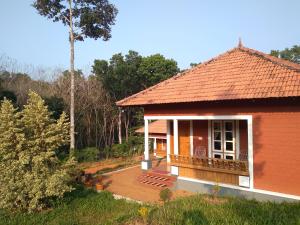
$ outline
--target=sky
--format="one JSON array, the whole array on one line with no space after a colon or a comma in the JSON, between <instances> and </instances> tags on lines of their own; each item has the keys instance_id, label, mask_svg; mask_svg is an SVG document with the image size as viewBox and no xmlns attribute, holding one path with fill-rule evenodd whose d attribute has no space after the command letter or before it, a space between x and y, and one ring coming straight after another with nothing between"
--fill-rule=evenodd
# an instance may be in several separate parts
<instances>
[{"instance_id":1,"label":"sky","mask_svg":"<svg viewBox=\"0 0 300 225\"><path fill-rule=\"evenodd\" d=\"M158 53L177 61L180 68L185 70L192 63L202 62L237 46L239 37L241 37L243 44L247 47L268 53L273 49L283 49L300 43L299 11L300 7L300 0L205 0L110 0L119 10L116 20L116 24L112 27L112 38L108 41L87 39L83 42L77 42L75 46L75 68L90 72L94 59L109 59L113 54L121 52L125 54L130 50L134 50L145 56ZM31 5L34 0L0 0L0 55L5 55L18 61L19 63L50 68L57 67L67 69L69 64L69 54L68 29L60 23L55 23L39 15Z\"/></svg>"}]
</instances>

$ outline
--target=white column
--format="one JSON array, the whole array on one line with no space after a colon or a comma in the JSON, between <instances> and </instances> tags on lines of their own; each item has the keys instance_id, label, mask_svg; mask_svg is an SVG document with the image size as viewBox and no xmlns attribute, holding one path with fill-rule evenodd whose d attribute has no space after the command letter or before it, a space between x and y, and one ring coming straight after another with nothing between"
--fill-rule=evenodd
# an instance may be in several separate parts
<instances>
[{"instance_id":1,"label":"white column","mask_svg":"<svg viewBox=\"0 0 300 225\"><path fill-rule=\"evenodd\" d=\"M248 134L248 161L249 167L250 185L250 189L253 189L254 187L254 180L253 163L254 163L253 160L253 124L252 117L247 120Z\"/></svg>"},{"instance_id":2,"label":"white column","mask_svg":"<svg viewBox=\"0 0 300 225\"><path fill-rule=\"evenodd\" d=\"M157 148L157 138L154 138L153 144L155 145L153 147L155 151Z\"/></svg>"},{"instance_id":3,"label":"white column","mask_svg":"<svg viewBox=\"0 0 300 225\"><path fill-rule=\"evenodd\" d=\"M174 139L174 155L178 155L179 151L178 142L178 121L179 120L175 119L173 121L173 125L174 131L173 129ZM171 166L171 175L179 176L179 167L177 166Z\"/></svg>"},{"instance_id":4,"label":"white column","mask_svg":"<svg viewBox=\"0 0 300 225\"><path fill-rule=\"evenodd\" d=\"M174 133L173 131L174 135L174 155L178 155L179 151L178 140L178 121L179 120L175 119L173 121Z\"/></svg>"},{"instance_id":5,"label":"white column","mask_svg":"<svg viewBox=\"0 0 300 225\"><path fill-rule=\"evenodd\" d=\"M193 120L190 120L190 156L193 156L193 149L194 151L193 142Z\"/></svg>"},{"instance_id":6,"label":"white column","mask_svg":"<svg viewBox=\"0 0 300 225\"><path fill-rule=\"evenodd\" d=\"M145 119L144 122L144 133L145 137L144 144L145 142L144 151L144 158L145 160L149 160L150 156L149 158L149 138L148 127L149 123L148 119Z\"/></svg>"},{"instance_id":7,"label":"white column","mask_svg":"<svg viewBox=\"0 0 300 225\"><path fill-rule=\"evenodd\" d=\"M171 126L170 122L172 121L168 120L167 121L167 160L168 164L170 161L171 147L171 142L170 144L171 138Z\"/></svg>"},{"instance_id":8,"label":"white column","mask_svg":"<svg viewBox=\"0 0 300 225\"><path fill-rule=\"evenodd\" d=\"M212 155L212 142L211 127L211 120L208 120L208 157L210 158L214 157Z\"/></svg>"}]
</instances>

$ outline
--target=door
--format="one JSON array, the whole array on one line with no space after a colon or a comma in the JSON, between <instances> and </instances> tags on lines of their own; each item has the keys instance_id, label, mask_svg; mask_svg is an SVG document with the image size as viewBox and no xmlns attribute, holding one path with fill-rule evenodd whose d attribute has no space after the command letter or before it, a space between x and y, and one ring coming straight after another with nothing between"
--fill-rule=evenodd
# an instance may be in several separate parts
<instances>
[{"instance_id":1,"label":"door","mask_svg":"<svg viewBox=\"0 0 300 225\"><path fill-rule=\"evenodd\" d=\"M178 138L179 144L178 142L179 150L179 155L190 156L190 121L178 121Z\"/></svg>"}]
</instances>

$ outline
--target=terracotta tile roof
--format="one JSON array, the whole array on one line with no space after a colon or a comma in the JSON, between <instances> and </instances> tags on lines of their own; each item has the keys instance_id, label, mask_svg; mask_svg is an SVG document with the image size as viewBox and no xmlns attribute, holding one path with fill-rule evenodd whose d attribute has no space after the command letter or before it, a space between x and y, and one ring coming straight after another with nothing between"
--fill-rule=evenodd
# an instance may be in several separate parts
<instances>
[{"instance_id":1,"label":"terracotta tile roof","mask_svg":"<svg viewBox=\"0 0 300 225\"><path fill-rule=\"evenodd\" d=\"M167 121L165 120L158 120L156 121L155 121L151 123L149 123L148 130L149 130L149 134L166 134L167 132ZM144 133L144 127L142 127L136 130L135 131L135 132L140 133Z\"/></svg>"},{"instance_id":2,"label":"terracotta tile roof","mask_svg":"<svg viewBox=\"0 0 300 225\"><path fill-rule=\"evenodd\" d=\"M220 100L251 99L289 97L300 96L300 65L286 60L280 59L258 51L241 46L239 46L193 68L188 70L136 94L117 102L118 106L127 106L157 104L188 102L213 101Z\"/></svg>"}]
</instances>

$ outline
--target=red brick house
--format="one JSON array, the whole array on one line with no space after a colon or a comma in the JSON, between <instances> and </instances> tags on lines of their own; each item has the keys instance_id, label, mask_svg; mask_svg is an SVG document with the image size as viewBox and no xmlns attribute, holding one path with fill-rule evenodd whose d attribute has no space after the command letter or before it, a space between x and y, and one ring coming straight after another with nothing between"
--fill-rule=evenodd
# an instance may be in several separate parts
<instances>
[{"instance_id":1,"label":"red brick house","mask_svg":"<svg viewBox=\"0 0 300 225\"><path fill-rule=\"evenodd\" d=\"M159 158L162 158L166 157L167 153L167 121L165 120L158 120L151 123L149 123L148 130L149 137L148 138L153 140L153 145L154 155ZM144 127L142 127L138 129L134 132L141 134L144 134Z\"/></svg>"},{"instance_id":2,"label":"red brick house","mask_svg":"<svg viewBox=\"0 0 300 225\"><path fill-rule=\"evenodd\" d=\"M224 189L224 193L241 195L258 198L280 198L300 200L300 65L239 45L239 46L197 66L136 94L117 102L120 107L139 106L144 107L145 131L145 159L142 163L142 169L150 169L148 142L148 121L162 119L167 120L167 161L171 166L171 174L178 176L177 181L180 188L198 191L202 191L215 184L219 185Z\"/></svg>"}]
</instances>

